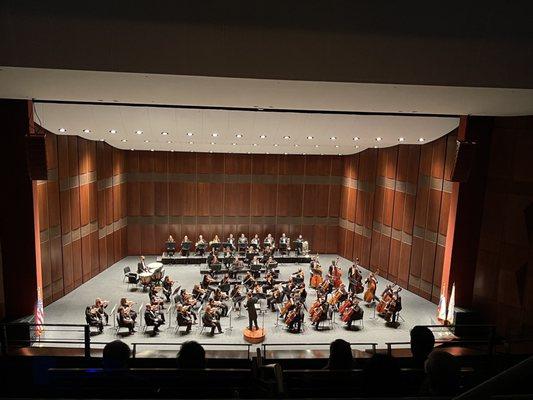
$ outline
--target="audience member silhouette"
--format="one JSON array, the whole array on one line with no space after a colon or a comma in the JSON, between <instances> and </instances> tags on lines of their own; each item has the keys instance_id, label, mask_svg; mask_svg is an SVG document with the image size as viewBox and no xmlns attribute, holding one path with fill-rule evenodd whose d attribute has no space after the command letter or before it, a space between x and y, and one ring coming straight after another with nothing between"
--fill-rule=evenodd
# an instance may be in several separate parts
<instances>
[{"instance_id":1,"label":"audience member silhouette","mask_svg":"<svg viewBox=\"0 0 533 400\"><path fill-rule=\"evenodd\" d=\"M128 368L128 361L130 357L131 353L129 346L125 343L120 340L115 340L106 344L103 350L103 368L107 370L125 369Z\"/></svg>"},{"instance_id":2,"label":"audience member silhouette","mask_svg":"<svg viewBox=\"0 0 533 400\"><path fill-rule=\"evenodd\" d=\"M460 384L460 368L458 360L454 356L447 352L443 351L433 351L429 356L425 364L426 380L422 386L421 390L422 394L428 394L434 396L453 396L458 393Z\"/></svg>"},{"instance_id":3,"label":"audience member silhouette","mask_svg":"<svg viewBox=\"0 0 533 400\"><path fill-rule=\"evenodd\" d=\"M182 344L179 352L177 356L177 364L178 368L193 369L201 369L205 368L205 350L200 344L195 341L187 341Z\"/></svg>"},{"instance_id":4,"label":"audience member silhouette","mask_svg":"<svg viewBox=\"0 0 533 400\"><path fill-rule=\"evenodd\" d=\"M337 339L330 343L330 354L327 366L324 368L331 370L348 370L353 368L353 359L351 347L349 343L341 339Z\"/></svg>"},{"instance_id":5,"label":"audience member silhouette","mask_svg":"<svg viewBox=\"0 0 533 400\"><path fill-rule=\"evenodd\" d=\"M416 326L411 329L410 334L410 343L411 351L413 358L414 366L418 368L424 368L424 363L434 348L435 340L434 336L432 332L428 327L424 326Z\"/></svg>"},{"instance_id":6,"label":"audience member silhouette","mask_svg":"<svg viewBox=\"0 0 533 400\"><path fill-rule=\"evenodd\" d=\"M363 369L363 393L370 396L396 397L394 396L404 395L400 381L400 369L396 359L390 356L382 354L374 354L371 358L367 360Z\"/></svg>"}]
</instances>

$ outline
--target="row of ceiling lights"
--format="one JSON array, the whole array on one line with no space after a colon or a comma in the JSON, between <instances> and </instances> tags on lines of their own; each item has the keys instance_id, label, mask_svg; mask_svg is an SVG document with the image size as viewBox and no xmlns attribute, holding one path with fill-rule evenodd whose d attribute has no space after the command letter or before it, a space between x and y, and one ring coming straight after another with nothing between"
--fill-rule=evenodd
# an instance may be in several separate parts
<instances>
[{"instance_id":1,"label":"row of ceiling lights","mask_svg":"<svg viewBox=\"0 0 533 400\"><path fill-rule=\"evenodd\" d=\"M114 129L110 129L108 133L115 134L119 132ZM136 130L135 134L139 135L143 134L143 130ZM66 128L60 128L58 132L64 133L67 131ZM91 129L83 129L83 133L91 133ZM422 136L416 140L419 142L424 142L425 140ZM337 137L331 135L330 140L334 141L338 139ZM400 136L398 139L399 142L404 142L405 138ZM382 137L376 137L374 141L382 141ZM190 137L194 135L192 132L187 132L186 135ZM211 136L213 137L217 137L220 135L217 133L212 133ZM263 134L258 137L261 139L265 139L267 136ZM241 138L244 136L241 134L235 134L235 137ZM312 140L315 138L312 136L307 136L307 140ZM168 132L164 131L160 134L165 136L168 135ZM292 137L285 135L283 139L288 140ZM361 139L357 137L353 137L353 141L357 141ZM128 140L124 139L121 141L125 142ZM189 142L189 144L193 144L193 142ZM146 144L149 141L145 140ZM231 144L236 145L235 142ZM170 141L166 143L172 143ZM258 144L254 144L255 147ZM210 144L214 144L213 142Z\"/></svg>"}]
</instances>

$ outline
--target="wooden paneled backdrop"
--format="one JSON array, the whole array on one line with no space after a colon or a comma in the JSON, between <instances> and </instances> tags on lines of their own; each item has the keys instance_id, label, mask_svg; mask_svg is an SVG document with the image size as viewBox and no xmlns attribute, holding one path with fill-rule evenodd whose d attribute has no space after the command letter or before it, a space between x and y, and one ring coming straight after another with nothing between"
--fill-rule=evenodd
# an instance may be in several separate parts
<instances>
[{"instance_id":1,"label":"wooden paneled backdrop","mask_svg":"<svg viewBox=\"0 0 533 400\"><path fill-rule=\"evenodd\" d=\"M43 294L45 305L56 300L96 275L126 255L126 199L125 184L120 181L124 167L124 152L103 143L88 140L74 136L59 136L49 133L46 137L48 180L38 182L37 191L39 210L42 275L43 279Z\"/></svg>"},{"instance_id":2,"label":"wooden paneled backdrop","mask_svg":"<svg viewBox=\"0 0 533 400\"><path fill-rule=\"evenodd\" d=\"M236 235L243 233L248 237L258 234L262 239L270 232L277 238L284 231L293 238L301 233L311 244L313 251L333 253L337 252L337 237L342 168L342 157L332 156L255 155L127 151L126 164L128 200L128 255L161 253L168 235L172 234L179 241L185 234L194 241L200 233L209 241L216 233L223 239L230 233Z\"/></svg>"},{"instance_id":3,"label":"wooden paneled backdrop","mask_svg":"<svg viewBox=\"0 0 533 400\"><path fill-rule=\"evenodd\" d=\"M424 145L402 145L380 149L369 149L354 155L344 157L344 167L340 206L338 253L348 259L359 258L363 266L379 271L380 275L392 280L427 299L437 302L439 298L448 216L451 187L450 178L455 156L455 144L456 132Z\"/></svg>"}]
</instances>

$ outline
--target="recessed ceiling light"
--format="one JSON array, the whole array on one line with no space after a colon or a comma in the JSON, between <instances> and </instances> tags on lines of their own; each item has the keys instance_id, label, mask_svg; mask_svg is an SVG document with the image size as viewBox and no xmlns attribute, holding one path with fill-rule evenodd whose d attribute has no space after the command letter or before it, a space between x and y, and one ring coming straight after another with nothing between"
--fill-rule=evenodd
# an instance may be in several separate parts
<instances>
[{"instance_id":1,"label":"recessed ceiling light","mask_svg":"<svg viewBox=\"0 0 533 400\"><path fill-rule=\"evenodd\" d=\"M155 149L150 149L151 152L155 151L153 150Z\"/></svg>"},{"instance_id":2,"label":"recessed ceiling light","mask_svg":"<svg viewBox=\"0 0 533 400\"><path fill-rule=\"evenodd\" d=\"M237 145L235 144L237 143L232 143L233 146Z\"/></svg>"},{"instance_id":3,"label":"recessed ceiling light","mask_svg":"<svg viewBox=\"0 0 533 400\"><path fill-rule=\"evenodd\" d=\"M214 132L216 133L212 133L212 137L218 137L218 133Z\"/></svg>"},{"instance_id":4,"label":"recessed ceiling light","mask_svg":"<svg viewBox=\"0 0 533 400\"><path fill-rule=\"evenodd\" d=\"M248 151L247 154L251 154L252 153Z\"/></svg>"},{"instance_id":5,"label":"recessed ceiling light","mask_svg":"<svg viewBox=\"0 0 533 400\"><path fill-rule=\"evenodd\" d=\"M192 145L193 144L195 143L192 141L187 142Z\"/></svg>"},{"instance_id":6,"label":"recessed ceiling light","mask_svg":"<svg viewBox=\"0 0 533 400\"><path fill-rule=\"evenodd\" d=\"M101 142L105 141L103 140L105 139L100 139Z\"/></svg>"},{"instance_id":7,"label":"recessed ceiling light","mask_svg":"<svg viewBox=\"0 0 533 400\"><path fill-rule=\"evenodd\" d=\"M162 133L161 131L161 135L168 135L168 132L163 131Z\"/></svg>"},{"instance_id":8,"label":"recessed ceiling light","mask_svg":"<svg viewBox=\"0 0 533 400\"><path fill-rule=\"evenodd\" d=\"M167 141L167 144L171 144L173 142L171 141Z\"/></svg>"},{"instance_id":9,"label":"recessed ceiling light","mask_svg":"<svg viewBox=\"0 0 533 400\"><path fill-rule=\"evenodd\" d=\"M89 133L92 131L89 129L83 129L83 132L85 133Z\"/></svg>"},{"instance_id":10,"label":"recessed ceiling light","mask_svg":"<svg viewBox=\"0 0 533 400\"><path fill-rule=\"evenodd\" d=\"M261 140L262 139L265 139L266 137L266 135L260 135Z\"/></svg>"},{"instance_id":11,"label":"recessed ceiling light","mask_svg":"<svg viewBox=\"0 0 533 400\"><path fill-rule=\"evenodd\" d=\"M211 151L210 149L209 153L213 153L212 149Z\"/></svg>"},{"instance_id":12,"label":"recessed ceiling light","mask_svg":"<svg viewBox=\"0 0 533 400\"><path fill-rule=\"evenodd\" d=\"M308 141L309 140L312 140L313 138L313 136L307 136Z\"/></svg>"},{"instance_id":13,"label":"recessed ceiling light","mask_svg":"<svg viewBox=\"0 0 533 400\"><path fill-rule=\"evenodd\" d=\"M174 149L171 149L170 152L174 152Z\"/></svg>"},{"instance_id":14,"label":"recessed ceiling light","mask_svg":"<svg viewBox=\"0 0 533 400\"><path fill-rule=\"evenodd\" d=\"M144 143L149 143L149 140L144 140Z\"/></svg>"},{"instance_id":15,"label":"recessed ceiling light","mask_svg":"<svg viewBox=\"0 0 533 400\"><path fill-rule=\"evenodd\" d=\"M59 132L63 133L67 131L66 128L59 128Z\"/></svg>"},{"instance_id":16,"label":"recessed ceiling light","mask_svg":"<svg viewBox=\"0 0 533 400\"><path fill-rule=\"evenodd\" d=\"M127 139L122 139L121 142L127 142Z\"/></svg>"},{"instance_id":17,"label":"recessed ceiling light","mask_svg":"<svg viewBox=\"0 0 533 400\"><path fill-rule=\"evenodd\" d=\"M241 134L236 134L235 136L238 138L242 138L244 136Z\"/></svg>"},{"instance_id":18,"label":"recessed ceiling light","mask_svg":"<svg viewBox=\"0 0 533 400\"><path fill-rule=\"evenodd\" d=\"M354 137L353 140L356 141L360 140L360 138L358 137Z\"/></svg>"},{"instance_id":19,"label":"recessed ceiling light","mask_svg":"<svg viewBox=\"0 0 533 400\"><path fill-rule=\"evenodd\" d=\"M289 153L285 152L284 155L287 155Z\"/></svg>"},{"instance_id":20,"label":"recessed ceiling light","mask_svg":"<svg viewBox=\"0 0 533 400\"><path fill-rule=\"evenodd\" d=\"M295 147L299 147L299 144L294 144Z\"/></svg>"},{"instance_id":21,"label":"recessed ceiling light","mask_svg":"<svg viewBox=\"0 0 533 400\"><path fill-rule=\"evenodd\" d=\"M329 140L335 140L338 138L334 136L333 136L329 138L331 139Z\"/></svg>"},{"instance_id":22,"label":"recessed ceiling light","mask_svg":"<svg viewBox=\"0 0 533 400\"><path fill-rule=\"evenodd\" d=\"M401 142L405 141L405 138L404 137L400 137L399 136L398 141Z\"/></svg>"},{"instance_id":23,"label":"recessed ceiling light","mask_svg":"<svg viewBox=\"0 0 533 400\"><path fill-rule=\"evenodd\" d=\"M339 153L338 152L338 156L341 156L343 154Z\"/></svg>"},{"instance_id":24,"label":"recessed ceiling light","mask_svg":"<svg viewBox=\"0 0 533 400\"><path fill-rule=\"evenodd\" d=\"M257 143L253 143L254 148L256 145L257 147Z\"/></svg>"},{"instance_id":25,"label":"recessed ceiling light","mask_svg":"<svg viewBox=\"0 0 533 400\"><path fill-rule=\"evenodd\" d=\"M278 144L274 144L274 147L278 147L280 145Z\"/></svg>"},{"instance_id":26,"label":"recessed ceiling light","mask_svg":"<svg viewBox=\"0 0 533 400\"><path fill-rule=\"evenodd\" d=\"M140 135L144 132L141 130L137 130L134 132L138 135Z\"/></svg>"},{"instance_id":27,"label":"recessed ceiling light","mask_svg":"<svg viewBox=\"0 0 533 400\"><path fill-rule=\"evenodd\" d=\"M282 137L287 140L290 139L290 136L286 135L287 136Z\"/></svg>"},{"instance_id":28,"label":"recessed ceiling light","mask_svg":"<svg viewBox=\"0 0 533 400\"><path fill-rule=\"evenodd\" d=\"M215 145L215 142L212 142L209 144L214 145Z\"/></svg>"},{"instance_id":29,"label":"recessed ceiling light","mask_svg":"<svg viewBox=\"0 0 533 400\"><path fill-rule=\"evenodd\" d=\"M134 151L136 149L132 148L131 147L130 151Z\"/></svg>"},{"instance_id":30,"label":"recessed ceiling light","mask_svg":"<svg viewBox=\"0 0 533 400\"><path fill-rule=\"evenodd\" d=\"M379 147L376 145L373 147L377 149Z\"/></svg>"},{"instance_id":31,"label":"recessed ceiling light","mask_svg":"<svg viewBox=\"0 0 533 400\"><path fill-rule=\"evenodd\" d=\"M187 136L191 137L192 135L193 137L193 133L191 132L187 132Z\"/></svg>"},{"instance_id":32,"label":"recessed ceiling light","mask_svg":"<svg viewBox=\"0 0 533 400\"><path fill-rule=\"evenodd\" d=\"M109 130L109 133L114 134L118 133L117 132L117 130L113 129Z\"/></svg>"},{"instance_id":33,"label":"recessed ceiling light","mask_svg":"<svg viewBox=\"0 0 533 400\"><path fill-rule=\"evenodd\" d=\"M356 145L355 148L358 149L359 147L359 145Z\"/></svg>"},{"instance_id":34,"label":"recessed ceiling light","mask_svg":"<svg viewBox=\"0 0 533 400\"><path fill-rule=\"evenodd\" d=\"M339 148L339 145L335 145L336 148Z\"/></svg>"},{"instance_id":35,"label":"recessed ceiling light","mask_svg":"<svg viewBox=\"0 0 533 400\"><path fill-rule=\"evenodd\" d=\"M376 141L380 141L383 139L380 137L376 137L375 141L376 139Z\"/></svg>"},{"instance_id":36,"label":"recessed ceiling light","mask_svg":"<svg viewBox=\"0 0 533 400\"><path fill-rule=\"evenodd\" d=\"M320 146L317 144L316 143L315 148L318 148Z\"/></svg>"},{"instance_id":37,"label":"recessed ceiling light","mask_svg":"<svg viewBox=\"0 0 533 400\"><path fill-rule=\"evenodd\" d=\"M424 142L425 139L421 137L421 138L418 139L419 142Z\"/></svg>"}]
</instances>

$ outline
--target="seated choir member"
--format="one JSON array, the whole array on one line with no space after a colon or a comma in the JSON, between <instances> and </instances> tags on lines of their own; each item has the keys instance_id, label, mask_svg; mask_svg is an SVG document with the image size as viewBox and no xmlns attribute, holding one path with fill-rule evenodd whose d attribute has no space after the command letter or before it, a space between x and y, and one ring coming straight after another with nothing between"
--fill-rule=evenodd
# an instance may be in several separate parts
<instances>
[{"instance_id":1,"label":"seated choir member","mask_svg":"<svg viewBox=\"0 0 533 400\"><path fill-rule=\"evenodd\" d=\"M131 333L136 332L134 328L136 317L137 319L137 314L132 308L133 302L128 300L125 298L121 298L119 307L117 311L119 318L119 326L123 327L127 327Z\"/></svg>"},{"instance_id":2,"label":"seated choir member","mask_svg":"<svg viewBox=\"0 0 533 400\"><path fill-rule=\"evenodd\" d=\"M274 239L270 233L269 233L266 238L265 238L263 243L265 247L267 246L271 248L269 249L274 249L275 245L275 243Z\"/></svg>"},{"instance_id":3,"label":"seated choir member","mask_svg":"<svg viewBox=\"0 0 533 400\"><path fill-rule=\"evenodd\" d=\"M95 306L87 306L85 312L85 319L88 325L91 326L97 327L100 333L104 332L103 331L104 326L102 317L98 310Z\"/></svg>"},{"instance_id":4,"label":"seated choir member","mask_svg":"<svg viewBox=\"0 0 533 400\"><path fill-rule=\"evenodd\" d=\"M260 240L258 234L255 234L253 238L251 239L250 243L254 249L259 249L260 247Z\"/></svg>"},{"instance_id":5,"label":"seated choir member","mask_svg":"<svg viewBox=\"0 0 533 400\"><path fill-rule=\"evenodd\" d=\"M174 283L170 278L170 276L166 275L163 281L162 286L162 290L167 302L170 302L170 297L172 293L172 287Z\"/></svg>"},{"instance_id":6,"label":"seated choir member","mask_svg":"<svg viewBox=\"0 0 533 400\"><path fill-rule=\"evenodd\" d=\"M158 311L157 312L151 304L146 304L144 316L146 326L153 326L154 328L154 333L160 332L159 331L159 326L160 326L165 323L164 322L161 316Z\"/></svg>"},{"instance_id":7,"label":"seated choir member","mask_svg":"<svg viewBox=\"0 0 533 400\"><path fill-rule=\"evenodd\" d=\"M239 252L243 253L247 248L248 246L248 240L245 235L246 234L242 233L238 240L238 248Z\"/></svg>"},{"instance_id":8,"label":"seated choir member","mask_svg":"<svg viewBox=\"0 0 533 400\"><path fill-rule=\"evenodd\" d=\"M149 269L147 265L146 266L145 258L142 254L139 258L138 269L137 271L139 274L145 272L149 272Z\"/></svg>"},{"instance_id":9,"label":"seated choir member","mask_svg":"<svg viewBox=\"0 0 533 400\"><path fill-rule=\"evenodd\" d=\"M108 325L109 315L106 313L105 308L107 308L109 302L107 300L103 300L99 298L95 298L95 303L93 307L97 309L97 311L104 320L105 318L105 324Z\"/></svg>"},{"instance_id":10,"label":"seated choir member","mask_svg":"<svg viewBox=\"0 0 533 400\"><path fill-rule=\"evenodd\" d=\"M193 323L192 319L192 315L188 312L188 307L186 306L182 306L180 303L176 308L177 314L177 318L176 316L178 326L186 326L186 333L189 333L191 331L192 323Z\"/></svg>"},{"instance_id":11,"label":"seated choir member","mask_svg":"<svg viewBox=\"0 0 533 400\"><path fill-rule=\"evenodd\" d=\"M230 245L232 252L235 248L235 240L233 236L234 235L230 233L228 239L227 237L226 243L230 244Z\"/></svg>"},{"instance_id":12,"label":"seated choir member","mask_svg":"<svg viewBox=\"0 0 533 400\"><path fill-rule=\"evenodd\" d=\"M302 235L300 234L296 240L295 241L295 249L296 253L298 256L302 254L303 253L302 249L304 240Z\"/></svg>"},{"instance_id":13,"label":"seated choir member","mask_svg":"<svg viewBox=\"0 0 533 400\"><path fill-rule=\"evenodd\" d=\"M285 233L282 233L282 235L279 240L280 247L279 245L280 252L282 252L282 254L288 254L290 251L290 246L289 248L290 243L290 239L287 237Z\"/></svg>"},{"instance_id":14,"label":"seated choir member","mask_svg":"<svg viewBox=\"0 0 533 400\"><path fill-rule=\"evenodd\" d=\"M181 250L182 256L186 256L188 257L190 253L190 243L191 243L187 235L185 235L182 241L181 246Z\"/></svg>"},{"instance_id":15,"label":"seated choir member","mask_svg":"<svg viewBox=\"0 0 533 400\"><path fill-rule=\"evenodd\" d=\"M201 234L198 239L198 240L195 245L197 255L203 256L205 253L205 251L207 243Z\"/></svg>"}]
</instances>

